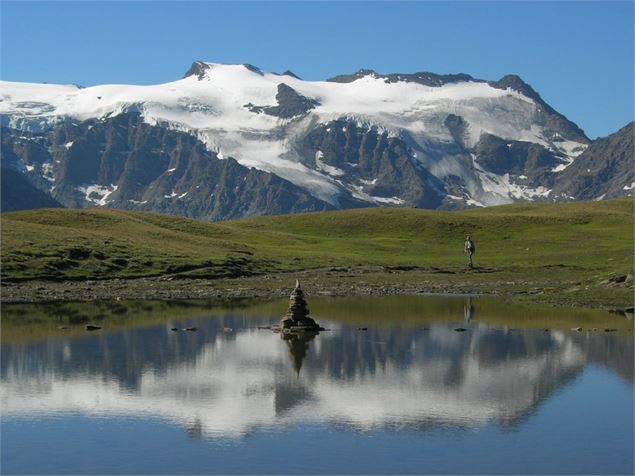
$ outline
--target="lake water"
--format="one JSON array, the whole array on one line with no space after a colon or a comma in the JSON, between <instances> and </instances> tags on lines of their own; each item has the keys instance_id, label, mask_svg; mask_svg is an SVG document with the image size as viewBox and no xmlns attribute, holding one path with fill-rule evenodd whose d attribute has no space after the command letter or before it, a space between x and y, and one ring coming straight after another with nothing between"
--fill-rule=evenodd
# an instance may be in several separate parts
<instances>
[{"instance_id":1,"label":"lake water","mask_svg":"<svg viewBox=\"0 0 635 476\"><path fill-rule=\"evenodd\" d=\"M603 312L552 309L507 303L497 298L429 297L309 299L313 317L329 330L312 337L287 339L258 327L276 322L286 309L285 300L221 307L205 303L118 302L89 304L3 305L1 370L2 436L2 473L108 474L301 473L600 474L633 474L633 320ZM86 323L98 324L102 330L85 332ZM171 331L196 326L197 332Z\"/></svg>"}]
</instances>

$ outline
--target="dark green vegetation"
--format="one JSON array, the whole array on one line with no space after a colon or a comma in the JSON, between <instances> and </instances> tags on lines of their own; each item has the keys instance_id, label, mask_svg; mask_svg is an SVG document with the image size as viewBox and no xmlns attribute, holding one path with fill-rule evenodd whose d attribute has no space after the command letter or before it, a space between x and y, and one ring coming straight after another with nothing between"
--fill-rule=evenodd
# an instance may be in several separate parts
<instances>
[{"instance_id":1,"label":"dark green vegetation","mask_svg":"<svg viewBox=\"0 0 635 476\"><path fill-rule=\"evenodd\" d=\"M241 278L239 286L289 288L289 279L278 279L281 273L314 270L306 277L310 286L414 286L420 291L468 291L526 293L540 296L542 300L591 305L632 306L632 276L623 280L633 269L633 200L622 200L546 205L514 205L454 212L446 212L412 209L367 209L264 217L217 223L208 223L159 214L97 209L74 210L50 209L2 214L2 278L6 283L33 280L91 280L171 275L177 279L208 279ZM475 270L466 271L462 240L470 233L476 241Z\"/></svg>"}]
</instances>

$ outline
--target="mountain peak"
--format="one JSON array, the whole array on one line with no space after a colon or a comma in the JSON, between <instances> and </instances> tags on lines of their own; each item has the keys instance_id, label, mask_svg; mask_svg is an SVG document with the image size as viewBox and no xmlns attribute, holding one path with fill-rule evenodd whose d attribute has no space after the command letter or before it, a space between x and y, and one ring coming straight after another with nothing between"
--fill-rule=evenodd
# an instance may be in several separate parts
<instances>
[{"instance_id":1,"label":"mountain peak","mask_svg":"<svg viewBox=\"0 0 635 476\"><path fill-rule=\"evenodd\" d=\"M196 76L200 81L204 77L206 72L211 68L210 64L199 60L193 62L191 66L186 72L182 78L186 78L192 76Z\"/></svg>"},{"instance_id":2,"label":"mountain peak","mask_svg":"<svg viewBox=\"0 0 635 476\"><path fill-rule=\"evenodd\" d=\"M560 130L564 131L566 136L573 140L588 144L590 141L582 129L559 113L543 100L539 93L535 90L519 76L515 74L507 74L497 81L489 81L488 84L493 87L499 89L511 89L520 93L533 100L547 112L550 120L546 126L554 130Z\"/></svg>"},{"instance_id":3,"label":"mountain peak","mask_svg":"<svg viewBox=\"0 0 635 476\"><path fill-rule=\"evenodd\" d=\"M537 92L517 74L507 74L497 81L490 81L489 84L493 87L501 89L505 89L509 88L521 93L525 96L543 104L545 103Z\"/></svg>"},{"instance_id":4,"label":"mountain peak","mask_svg":"<svg viewBox=\"0 0 635 476\"><path fill-rule=\"evenodd\" d=\"M238 65L239 64L230 64L212 63L198 60L193 62L191 66L182 78L186 78L192 76L196 76L200 80L204 79L207 74L214 68L243 68L253 73L263 76L265 73L259 68L251 64L246 63Z\"/></svg>"}]
</instances>

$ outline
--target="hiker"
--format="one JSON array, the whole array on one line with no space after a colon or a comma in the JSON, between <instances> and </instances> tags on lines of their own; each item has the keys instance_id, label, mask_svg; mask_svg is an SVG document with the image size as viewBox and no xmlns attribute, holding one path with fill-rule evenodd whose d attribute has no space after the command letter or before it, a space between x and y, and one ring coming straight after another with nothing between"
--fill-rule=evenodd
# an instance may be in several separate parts
<instances>
[{"instance_id":1,"label":"hiker","mask_svg":"<svg viewBox=\"0 0 635 476\"><path fill-rule=\"evenodd\" d=\"M465 243L464 250L468 255L468 264L467 264L469 269L472 269L473 265L472 260L472 255L473 255L475 251L475 247L474 243L469 235L467 235Z\"/></svg>"}]
</instances>

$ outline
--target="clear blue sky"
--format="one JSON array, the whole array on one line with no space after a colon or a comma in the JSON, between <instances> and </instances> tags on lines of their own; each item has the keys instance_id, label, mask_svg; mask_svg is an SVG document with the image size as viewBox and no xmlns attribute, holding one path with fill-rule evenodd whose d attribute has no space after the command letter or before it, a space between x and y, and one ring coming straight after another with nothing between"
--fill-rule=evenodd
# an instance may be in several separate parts
<instances>
[{"instance_id":1,"label":"clear blue sky","mask_svg":"<svg viewBox=\"0 0 635 476\"><path fill-rule=\"evenodd\" d=\"M61 2L1 1L2 48L0 77L4 80L92 85L103 83L151 84L179 79L195 59L227 63L252 63L264 70L282 72L288 68L305 79L317 80L367 67L383 73L426 71L441 73L464 72L483 79L497 79L508 73L516 73L534 87L549 104L582 127L591 138L607 135L634 119L634 51L634 2L360 2L169 2L165 1Z\"/></svg>"}]
</instances>

